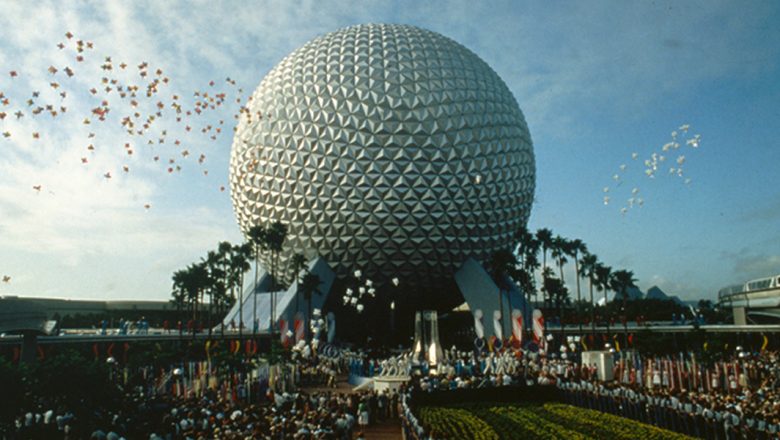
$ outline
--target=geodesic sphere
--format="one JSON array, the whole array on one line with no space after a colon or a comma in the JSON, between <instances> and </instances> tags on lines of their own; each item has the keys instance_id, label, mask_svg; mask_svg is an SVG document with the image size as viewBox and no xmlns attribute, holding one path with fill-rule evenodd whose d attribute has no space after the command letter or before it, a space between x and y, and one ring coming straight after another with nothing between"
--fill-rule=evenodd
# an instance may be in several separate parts
<instances>
[{"instance_id":1,"label":"geodesic sphere","mask_svg":"<svg viewBox=\"0 0 780 440\"><path fill-rule=\"evenodd\" d=\"M368 25L351 26L314 39L282 60L261 82L242 112L232 148L230 170L231 197L239 225L244 233L255 224L267 225L278 219L289 227L281 268L296 251L310 258L321 255L342 278L357 269L380 285L398 276L401 288L426 290L450 279L469 255L483 262L496 250L511 247L514 233L529 217L535 186L535 165L531 139L524 117L511 92L497 74L477 55L445 36L410 25Z\"/></svg>"}]
</instances>

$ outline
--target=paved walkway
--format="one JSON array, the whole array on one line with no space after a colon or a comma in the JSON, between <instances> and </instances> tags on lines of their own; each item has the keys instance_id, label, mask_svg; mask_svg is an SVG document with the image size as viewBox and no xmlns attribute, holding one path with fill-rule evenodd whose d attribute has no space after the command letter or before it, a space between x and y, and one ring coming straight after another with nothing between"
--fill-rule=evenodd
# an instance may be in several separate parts
<instances>
[{"instance_id":1,"label":"paved walkway","mask_svg":"<svg viewBox=\"0 0 780 440\"><path fill-rule=\"evenodd\" d=\"M399 419L389 419L385 421L377 424L368 426L364 433L366 440L398 440L402 439L401 427Z\"/></svg>"}]
</instances>

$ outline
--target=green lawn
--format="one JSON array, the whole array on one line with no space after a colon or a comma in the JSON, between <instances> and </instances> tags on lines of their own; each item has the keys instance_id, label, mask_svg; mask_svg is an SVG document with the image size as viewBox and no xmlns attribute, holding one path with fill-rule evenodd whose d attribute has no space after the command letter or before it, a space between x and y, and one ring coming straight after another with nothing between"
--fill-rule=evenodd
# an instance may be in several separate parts
<instances>
[{"instance_id":1,"label":"green lawn","mask_svg":"<svg viewBox=\"0 0 780 440\"><path fill-rule=\"evenodd\" d=\"M497 439L619 439L634 440L689 439L689 437L666 430L609 414L559 403L533 404L514 404L481 403L456 405L444 407L423 407L420 411L420 419L434 432L435 438L488 440Z\"/></svg>"}]
</instances>

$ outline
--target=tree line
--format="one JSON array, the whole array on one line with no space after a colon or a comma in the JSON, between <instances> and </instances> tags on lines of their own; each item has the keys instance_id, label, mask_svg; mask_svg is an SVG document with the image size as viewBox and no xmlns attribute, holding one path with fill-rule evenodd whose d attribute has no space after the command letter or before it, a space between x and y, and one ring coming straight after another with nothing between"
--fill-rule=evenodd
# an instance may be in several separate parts
<instances>
[{"instance_id":1,"label":"tree line","mask_svg":"<svg viewBox=\"0 0 780 440\"><path fill-rule=\"evenodd\" d=\"M623 269L616 270L600 261L596 254L589 252L585 243L579 239L568 239L555 234L548 228L542 228L532 233L524 225L516 231L514 248L496 251L487 262L487 270L499 289L499 306L502 316L510 316L513 305L508 291L513 287L508 283L516 283L524 296L527 304L540 304L539 296L541 295L541 308L548 312L556 310L561 324L565 323L565 313L571 302L570 292L565 280L564 269L567 264L574 263L576 288L576 310L582 331L581 307L589 304L591 328L595 334L596 308L594 290L603 294L605 306L608 302L608 293L613 290L622 301L625 312L629 289L636 287L636 280L632 271ZM589 301L582 300L581 279L588 282ZM509 314L504 314L504 299L506 295ZM537 273L539 273L541 285L537 286ZM624 316L624 331L627 324L627 317ZM607 324L609 332L609 318Z\"/></svg>"},{"instance_id":2,"label":"tree line","mask_svg":"<svg viewBox=\"0 0 780 440\"><path fill-rule=\"evenodd\" d=\"M208 251L206 256L182 269L175 271L172 277L172 302L176 307L180 317L187 313L195 323L204 323L211 331L215 315L221 320L237 300L239 305L239 322L235 323L241 333L247 325L252 325L252 331L257 332L263 324L258 321L257 298L254 294L252 300L253 313L251 323L244 322L243 318L245 275L251 268L251 262L255 262L254 287L258 284L260 259L263 255L270 266L268 274L270 281L269 291L271 296L271 317L276 315L276 292L287 288L289 282L297 281L298 287L295 298L297 311L299 307L299 296L303 296L308 312L307 317L311 316L311 302L314 294L320 294L319 287L321 280L317 275L305 270L307 261L303 254L293 254L288 267L281 267L281 255L287 236L287 226L278 220L266 226L255 225L246 232L247 241L240 244L232 244L226 241L219 243L216 249Z\"/></svg>"},{"instance_id":3,"label":"tree line","mask_svg":"<svg viewBox=\"0 0 780 440\"><path fill-rule=\"evenodd\" d=\"M528 304L536 304L549 315L556 312L559 321L564 325L567 311L574 312L581 331L584 311L590 311L590 322L595 333L597 295L602 295L606 306L610 291L623 301L622 311L625 330L627 317L625 313L629 289L636 287L633 271L623 269L614 269L604 263L579 239L567 239L544 227L532 233L524 226L517 231L513 248L494 252L485 267L499 288L499 308L504 316L510 316L512 309L519 306L511 303L510 282L518 286ZM239 316L243 318L245 274L251 269L251 262L255 263L254 286L258 283L261 255L268 266L271 317L276 315L277 303L276 292L286 288L289 283L297 282L299 287L295 297L297 311L301 295L307 306L307 317L311 316L312 295L318 294L321 281L317 275L305 270L307 260L303 254L294 254L283 268L281 256L288 233L287 226L278 220L267 225L255 225L246 232L246 242L235 245L228 242L220 242L216 249L207 252L206 256L173 274L172 301L182 317L185 312L195 322L204 322L211 330L214 317L223 317L237 300L239 305ZM251 324L253 332L259 331L261 325L272 324L258 322L257 297L252 296L252 322L237 322L240 331ZM565 269L569 263L574 265L576 293L576 301L572 310L572 295L565 279ZM583 299L583 287L581 281L587 281L587 297ZM502 319L508 335L508 319Z\"/></svg>"}]
</instances>

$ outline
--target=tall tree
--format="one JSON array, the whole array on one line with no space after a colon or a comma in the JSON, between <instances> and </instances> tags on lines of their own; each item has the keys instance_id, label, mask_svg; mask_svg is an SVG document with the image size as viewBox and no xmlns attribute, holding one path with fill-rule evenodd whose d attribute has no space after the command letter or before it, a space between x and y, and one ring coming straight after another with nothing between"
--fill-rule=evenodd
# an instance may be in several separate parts
<instances>
[{"instance_id":1,"label":"tall tree","mask_svg":"<svg viewBox=\"0 0 780 440\"><path fill-rule=\"evenodd\" d=\"M566 257L569 253L569 248L570 246L568 240L558 235L556 235L552 240L550 248L551 252L551 256L555 261L559 270L559 277L561 288L556 289L556 305L558 309L558 314L563 337L565 337L565 327L564 310L565 300L568 294L568 290L565 289L564 264L568 261Z\"/></svg>"},{"instance_id":2,"label":"tall tree","mask_svg":"<svg viewBox=\"0 0 780 440\"><path fill-rule=\"evenodd\" d=\"M577 295L577 317L579 328L580 335L583 331L582 327L581 304L581 290L580 279L582 275L580 271L579 254L585 254L588 252L587 247L581 239L575 239L570 242L570 256L572 256L575 264L576 283Z\"/></svg>"},{"instance_id":3,"label":"tall tree","mask_svg":"<svg viewBox=\"0 0 780 440\"><path fill-rule=\"evenodd\" d=\"M271 252L271 331L272 335L274 333L276 321L276 291L280 285L278 282L278 271L279 259L288 230L286 225L279 221L275 221L266 229L265 244L266 248Z\"/></svg>"},{"instance_id":4,"label":"tall tree","mask_svg":"<svg viewBox=\"0 0 780 440\"><path fill-rule=\"evenodd\" d=\"M588 277L589 284L591 323L591 331L594 336L595 334L595 307L593 291L597 280L597 276L596 269L598 265L598 259L595 254L591 254L585 251L580 262L584 276Z\"/></svg>"},{"instance_id":5,"label":"tall tree","mask_svg":"<svg viewBox=\"0 0 780 440\"><path fill-rule=\"evenodd\" d=\"M212 250L207 252L207 256L201 262L207 272L207 280L203 290L209 295L208 314L207 323L209 334L211 334L212 326L213 311L216 305L219 300L219 296L223 288L221 281L223 274L220 267L222 264L221 258L218 252Z\"/></svg>"},{"instance_id":6,"label":"tall tree","mask_svg":"<svg viewBox=\"0 0 780 440\"><path fill-rule=\"evenodd\" d=\"M536 271L539 267L538 254L540 247L539 241L533 236L523 224L516 233L516 239L518 244L515 252L520 266L517 274L519 283L524 292L527 306L531 306L531 294L535 300L537 295L536 288L535 275ZM531 321L523 319L527 321L526 325L530 329Z\"/></svg>"},{"instance_id":7,"label":"tall tree","mask_svg":"<svg viewBox=\"0 0 780 440\"><path fill-rule=\"evenodd\" d=\"M207 269L203 263L195 263L188 267L189 276L188 277L188 293L191 298L193 298L193 316L194 324L197 325L199 319L198 314L199 304L204 302L204 293L209 284L209 277ZM201 315L200 319L203 319Z\"/></svg>"},{"instance_id":8,"label":"tall tree","mask_svg":"<svg viewBox=\"0 0 780 440\"><path fill-rule=\"evenodd\" d=\"M627 344L628 337L627 326L628 317L627 314L627 310L628 290L632 288L636 287L636 280L632 271L624 270L617 270L611 274L611 287L622 299L624 335L624 344Z\"/></svg>"},{"instance_id":9,"label":"tall tree","mask_svg":"<svg viewBox=\"0 0 780 440\"><path fill-rule=\"evenodd\" d=\"M249 262L252 257L253 251L253 247L252 243L248 242L243 244L234 246L231 261L231 268L234 275L234 284L238 287L239 315L239 335L243 334L244 321L243 320L244 290L244 274L251 269Z\"/></svg>"},{"instance_id":10,"label":"tall tree","mask_svg":"<svg viewBox=\"0 0 780 440\"><path fill-rule=\"evenodd\" d=\"M538 241L542 251L542 285L544 285L544 279L546 272L547 266L546 261L547 251L552 244L553 235L551 230L546 228L542 228L536 231L536 240ZM546 296L544 299L544 305L546 309L548 306L548 299ZM545 291L543 288L543 293Z\"/></svg>"},{"instance_id":11,"label":"tall tree","mask_svg":"<svg viewBox=\"0 0 780 440\"><path fill-rule=\"evenodd\" d=\"M188 301L187 296L187 270L177 270L172 277L172 298L171 302L176 306L177 312L177 319L181 320L183 310Z\"/></svg>"},{"instance_id":12,"label":"tall tree","mask_svg":"<svg viewBox=\"0 0 780 440\"><path fill-rule=\"evenodd\" d=\"M180 282L185 295L186 301L188 304L188 310L191 315L193 321L197 321L198 303L198 299L199 292L195 280L195 269L194 265L190 265L181 271L181 275Z\"/></svg>"},{"instance_id":13,"label":"tall tree","mask_svg":"<svg viewBox=\"0 0 780 440\"><path fill-rule=\"evenodd\" d=\"M604 291L604 313L606 324L607 335L609 336L610 332L610 318L608 315L608 294L610 287L612 268L603 264L597 263L596 270L597 288Z\"/></svg>"},{"instance_id":14,"label":"tall tree","mask_svg":"<svg viewBox=\"0 0 780 440\"><path fill-rule=\"evenodd\" d=\"M544 289L550 297L552 303L560 310L561 310L568 301L568 290L563 282L555 276L552 269L548 267L547 270L547 275L544 279ZM563 321L561 321L561 328L564 329L563 325ZM565 341L565 335L562 335L564 339Z\"/></svg>"},{"instance_id":15,"label":"tall tree","mask_svg":"<svg viewBox=\"0 0 780 440\"><path fill-rule=\"evenodd\" d=\"M253 333L257 331L258 326L257 315L257 299L259 260L260 250L265 246L267 231L262 225L254 225L249 230L247 234L247 238L252 245L254 253L255 269L254 283L252 291L253 301L253 319L252 323Z\"/></svg>"},{"instance_id":16,"label":"tall tree","mask_svg":"<svg viewBox=\"0 0 780 440\"><path fill-rule=\"evenodd\" d=\"M235 301L235 287L233 283L233 269L231 263L233 251L233 245L226 241L218 243L218 252L220 260L222 264L221 267L223 275L222 283L225 289L225 293L220 299L219 306L217 310L217 315L222 317L221 322L222 331L224 334L224 316L228 309Z\"/></svg>"}]
</instances>

